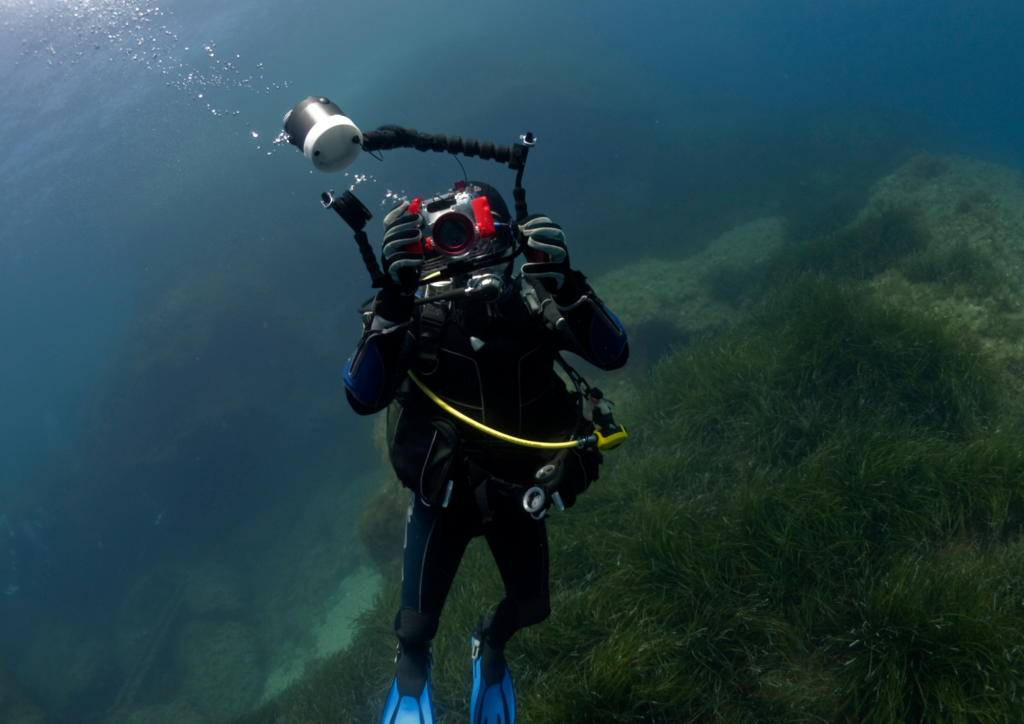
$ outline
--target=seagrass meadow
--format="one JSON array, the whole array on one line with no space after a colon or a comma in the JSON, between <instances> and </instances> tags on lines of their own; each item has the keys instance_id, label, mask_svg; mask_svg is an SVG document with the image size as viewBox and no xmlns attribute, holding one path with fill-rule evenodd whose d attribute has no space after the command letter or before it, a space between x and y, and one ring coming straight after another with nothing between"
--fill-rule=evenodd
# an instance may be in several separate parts
<instances>
[{"instance_id":1,"label":"seagrass meadow","mask_svg":"<svg viewBox=\"0 0 1024 724\"><path fill-rule=\"evenodd\" d=\"M978 171L976 164L930 157L915 159L883 181L859 218L817 238L782 238L764 259L748 266L741 294L708 293L709 304L721 304L724 331L679 330L689 343L661 359L616 411L630 428L631 442L608 456L601 478L572 510L551 516L552 617L514 638L507 650L518 692L518 722L939 723L1019 722L1024 705L1024 457L1021 442L1019 269L1012 261L1024 240L997 201L982 193L937 192ZM351 647L319 662L280 696L238 720L239 724L307 724L375 721L392 674L392 618L398 602L398 552L393 546L375 557L390 582L361 619ZM504 592L484 542L471 545L452 591L434 648L434 700L441 722L466 721L470 688L469 637L483 602L496 603ZM405 494L391 484L369 505L362 532L367 542L400 539ZM694 279L721 285L720 261L694 270Z\"/></svg>"}]
</instances>

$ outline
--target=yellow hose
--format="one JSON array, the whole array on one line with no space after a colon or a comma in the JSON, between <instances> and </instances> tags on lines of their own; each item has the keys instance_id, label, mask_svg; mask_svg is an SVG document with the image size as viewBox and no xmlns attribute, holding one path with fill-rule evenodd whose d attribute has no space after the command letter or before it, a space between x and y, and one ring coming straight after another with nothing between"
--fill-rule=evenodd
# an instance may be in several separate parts
<instances>
[{"instance_id":1,"label":"yellow hose","mask_svg":"<svg viewBox=\"0 0 1024 724\"><path fill-rule=\"evenodd\" d=\"M554 449L578 447L582 441L575 440L560 442L537 442L514 437L488 427L474 420L448 405L429 389L424 384L413 372L409 370L408 375L419 388L434 402L451 415L479 430L505 441L524 446L549 449Z\"/></svg>"}]
</instances>

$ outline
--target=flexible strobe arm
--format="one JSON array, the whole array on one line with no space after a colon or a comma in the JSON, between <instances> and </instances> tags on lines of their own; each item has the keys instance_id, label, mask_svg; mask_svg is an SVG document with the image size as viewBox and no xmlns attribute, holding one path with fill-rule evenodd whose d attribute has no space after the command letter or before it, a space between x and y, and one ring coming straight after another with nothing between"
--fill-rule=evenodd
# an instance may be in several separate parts
<instances>
[{"instance_id":1,"label":"flexible strobe arm","mask_svg":"<svg viewBox=\"0 0 1024 724\"><path fill-rule=\"evenodd\" d=\"M397 148L411 148L421 151L445 152L479 158L483 160L494 160L518 171L513 194L517 221L523 220L528 214L524 190L521 185L522 175L529 150L536 142L531 131L522 136L522 143L515 144L510 148L506 145L497 145L486 141L482 142L472 138L464 139L458 136L432 135L389 124L362 135L362 148L367 151L390 150Z\"/></svg>"},{"instance_id":2,"label":"flexible strobe arm","mask_svg":"<svg viewBox=\"0 0 1024 724\"><path fill-rule=\"evenodd\" d=\"M390 150L397 148L411 148L421 151L447 152L507 164L514 170L520 169L525 163L528 150L528 146L516 143L511 149L506 145L496 145L487 141L479 141L471 138L463 139L458 136L432 135L394 125L386 125L362 135L362 148L367 151Z\"/></svg>"}]
</instances>

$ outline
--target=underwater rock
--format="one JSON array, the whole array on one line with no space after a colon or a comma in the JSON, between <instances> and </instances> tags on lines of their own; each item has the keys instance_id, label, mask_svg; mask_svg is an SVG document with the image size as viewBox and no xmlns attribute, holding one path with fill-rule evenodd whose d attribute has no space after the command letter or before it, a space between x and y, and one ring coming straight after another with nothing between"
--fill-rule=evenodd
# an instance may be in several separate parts
<instances>
[{"instance_id":1,"label":"underwater rock","mask_svg":"<svg viewBox=\"0 0 1024 724\"><path fill-rule=\"evenodd\" d=\"M1017 287L1024 281L1024 173L974 159L954 156L917 156L876 184L860 218L875 214L885 206L913 206L921 212L925 224L932 237L931 251L945 251L960 243L989 254Z\"/></svg>"},{"instance_id":2,"label":"underwater rock","mask_svg":"<svg viewBox=\"0 0 1024 724\"><path fill-rule=\"evenodd\" d=\"M737 324L767 293L792 281L773 267L786 267L843 279L843 260L857 267L857 254L877 260L877 250L857 249L858 239L878 245L880 238L892 259L873 266L858 265L864 273L851 280L867 279L869 285L885 302L930 310L980 334L986 346L1004 358L1020 357L1024 346L1024 173L969 158L925 154L915 157L873 185L867 201L845 227L814 240L804 240L806 254L787 237L786 219L766 218L742 225L714 240L703 252L679 261L644 259L595 279L594 286L630 331L631 355L642 362L655 359L695 338L715 335ZM903 255L890 248L892 234L907 242ZM831 255L824 269L801 256ZM890 229L884 225L907 217L907 228ZM1024 390L1024 365L1016 386ZM915 239L903 238L913 230Z\"/></svg>"},{"instance_id":3,"label":"underwater rock","mask_svg":"<svg viewBox=\"0 0 1024 724\"><path fill-rule=\"evenodd\" d=\"M3 721L7 724L43 724L46 720L43 711L34 705L25 705L15 705L4 711L0 710L4 717Z\"/></svg>"},{"instance_id":4,"label":"underwater rock","mask_svg":"<svg viewBox=\"0 0 1024 724\"><path fill-rule=\"evenodd\" d=\"M186 577L183 592L183 604L193 614L199 615L220 614L238 611L242 606L241 584L238 576L229 566L217 561L209 561L189 572Z\"/></svg>"},{"instance_id":5,"label":"underwater rock","mask_svg":"<svg viewBox=\"0 0 1024 724\"><path fill-rule=\"evenodd\" d=\"M915 206L930 237L929 247L876 277L868 286L883 303L926 310L976 336L992 358L1004 363L1007 385L1024 398L1024 173L963 156L929 156L912 159L876 184L861 218L888 205Z\"/></svg>"},{"instance_id":6,"label":"underwater rock","mask_svg":"<svg viewBox=\"0 0 1024 724\"><path fill-rule=\"evenodd\" d=\"M720 236L701 252L682 260L643 259L594 279L594 288L623 323L630 336L631 363L654 361L675 346L689 343L694 338L716 334L735 325L743 315L742 309L748 304L744 276L751 273L782 244L786 228L783 218L769 217L743 224Z\"/></svg>"},{"instance_id":7,"label":"underwater rock","mask_svg":"<svg viewBox=\"0 0 1024 724\"><path fill-rule=\"evenodd\" d=\"M262 689L264 674L260 663L262 659L255 635L250 627L238 622L193 621L183 627L175 642L175 656L181 675L181 698L212 721L226 721L251 706Z\"/></svg>"},{"instance_id":8,"label":"underwater rock","mask_svg":"<svg viewBox=\"0 0 1024 724\"><path fill-rule=\"evenodd\" d=\"M122 605L115 632L115 644L118 661L127 679L144 676L144 671L161 651L180 611L182 598L182 583L177 577L165 576L144 576L135 584Z\"/></svg>"},{"instance_id":9,"label":"underwater rock","mask_svg":"<svg viewBox=\"0 0 1024 724\"><path fill-rule=\"evenodd\" d=\"M379 454L381 463L386 469L390 469L390 457L387 445L387 413L379 414L374 417L371 436L373 444L374 450Z\"/></svg>"},{"instance_id":10,"label":"underwater rock","mask_svg":"<svg viewBox=\"0 0 1024 724\"><path fill-rule=\"evenodd\" d=\"M404 541L405 513L409 505L409 492L392 476L366 504L358 526L359 535L376 570L386 577L396 581L400 576Z\"/></svg>"},{"instance_id":11,"label":"underwater rock","mask_svg":"<svg viewBox=\"0 0 1024 724\"><path fill-rule=\"evenodd\" d=\"M44 724L46 719L44 712L32 703L26 695L22 692L6 670L0 667L0 720L6 724Z\"/></svg>"},{"instance_id":12,"label":"underwater rock","mask_svg":"<svg viewBox=\"0 0 1024 724\"><path fill-rule=\"evenodd\" d=\"M142 706L135 709L124 719L124 724L206 724L207 720L190 707L186 705L174 703L175 704Z\"/></svg>"},{"instance_id":13,"label":"underwater rock","mask_svg":"<svg viewBox=\"0 0 1024 724\"><path fill-rule=\"evenodd\" d=\"M179 576L155 576L143 576L131 590L122 607L115 632L116 649L121 670L120 685L109 711L111 724L122 724L136 709L140 701L146 701L154 680L161 681L164 688L175 686L173 671L159 665L165 658L172 634L178 627L179 616L182 610L183 586Z\"/></svg>"},{"instance_id":14,"label":"underwater rock","mask_svg":"<svg viewBox=\"0 0 1024 724\"><path fill-rule=\"evenodd\" d=\"M115 712L102 720L102 724L210 724L210 720L203 716L189 705L181 702L171 702L173 703L144 705L131 707Z\"/></svg>"},{"instance_id":15,"label":"underwater rock","mask_svg":"<svg viewBox=\"0 0 1024 724\"><path fill-rule=\"evenodd\" d=\"M91 697L100 689L105 687L116 668L112 647L99 636L84 636L77 630L66 626L44 631L31 645L21 667L21 675L46 704L48 710L56 714L69 714L82 701Z\"/></svg>"},{"instance_id":16,"label":"underwater rock","mask_svg":"<svg viewBox=\"0 0 1024 724\"><path fill-rule=\"evenodd\" d=\"M261 558L258 570L253 570L249 585L252 591L252 612L258 624L260 637L275 666L278 659L289 659L291 650L307 651L313 643L312 630L328 611L330 598L340 583L367 561L367 554L357 537L357 522L365 503L379 483L376 472L357 477L344 477L345 461L339 460L324 477L316 489L282 527L280 520L269 519L266 525L277 525L279 535Z\"/></svg>"},{"instance_id":17,"label":"underwater rock","mask_svg":"<svg viewBox=\"0 0 1024 724\"><path fill-rule=\"evenodd\" d=\"M358 616L373 604L374 597L381 591L384 579L380 574L367 567L363 567L343 580L331 600L331 607L324 620L316 629L316 653L318 657L325 657L345 648L350 644Z\"/></svg>"},{"instance_id":18,"label":"underwater rock","mask_svg":"<svg viewBox=\"0 0 1024 724\"><path fill-rule=\"evenodd\" d=\"M311 647L297 648L289 652L277 652L264 685L261 702L265 702L276 696L304 674L310 662L320 660L346 648L350 645L358 617L373 606L375 596L382 590L384 579L380 574L364 566L342 580L329 602L330 607L313 632L315 642Z\"/></svg>"},{"instance_id":19,"label":"underwater rock","mask_svg":"<svg viewBox=\"0 0 1024 724\"><path fill-rule=\"evenodd\" d=\"M602 276L594 281L594 287L618 316L628 330L649 322L663 322L675 328L695 333L717 327L736 318L735 312L728 304L715 301L701 285L708 272L724 264L740 269L748 269L767 259L783 240L786 225L781 218L770 217L743 224L720 236L701 252L685 259L676 261L644 259Z\"/></svg>"}]
</instances>

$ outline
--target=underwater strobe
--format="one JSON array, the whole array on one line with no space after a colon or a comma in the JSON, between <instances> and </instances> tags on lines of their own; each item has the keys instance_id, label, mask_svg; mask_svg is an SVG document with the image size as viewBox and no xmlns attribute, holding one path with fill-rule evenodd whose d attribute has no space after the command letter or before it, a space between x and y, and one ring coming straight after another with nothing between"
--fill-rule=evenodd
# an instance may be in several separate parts
<instances>
[{"instance_id":1,"label":"underwater strobe","mask_svg":"<svg viewBox=\"0 0 1024 724\"><path fill-rule=\"evenodd\" d=\"M323 97L310 96L298 104L284 116L283 126L290 143L299 148L316 169L325 173L335 173L351 165L359 155L363 141L362 133L337 105Z\"/></svg>"}]
</instances>

